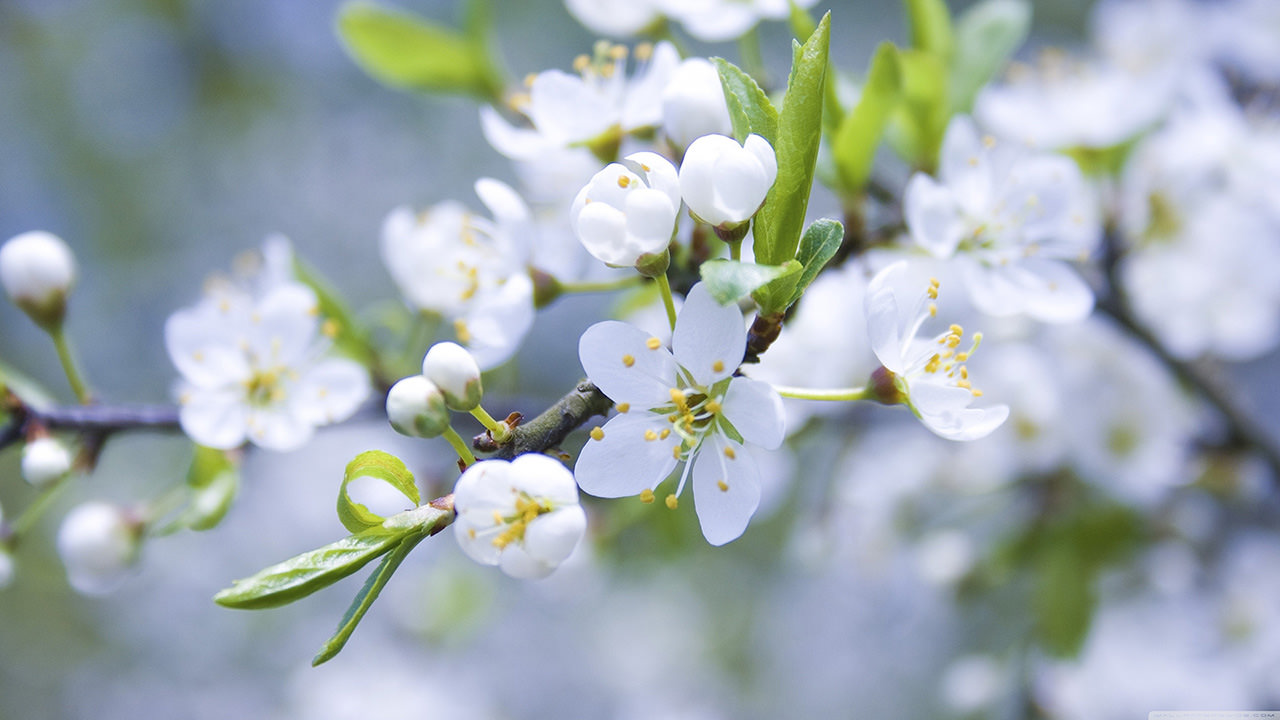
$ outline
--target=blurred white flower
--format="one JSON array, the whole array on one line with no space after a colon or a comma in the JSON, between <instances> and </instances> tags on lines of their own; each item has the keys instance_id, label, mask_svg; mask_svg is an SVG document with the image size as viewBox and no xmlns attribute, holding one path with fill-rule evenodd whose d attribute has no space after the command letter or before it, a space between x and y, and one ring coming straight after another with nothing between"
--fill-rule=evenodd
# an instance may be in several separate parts
<instances>
[{"instance_id":1,"label":"blurred white flower","mask_svg":"<svg viewBox=\"0 0 1280 720\"><path fill-rule=\"evenodd\" d=\"M53 437L41 437L27 443L23 449L21 467L23 478L33 486L40 487L56 481L70 471L73 457L65 445Z\"/></svg>"},{"instance_id":2,"label":"blurred white flower","mask_svg":"<svg viewBox=\"0 0 1280 720\"><path fill-rule=\"evenodd\" d=\"M450 426L450 414L443 394L438 387L423 375L415 375L398 380L388 391L385 407L389 422L396 431L409 437L438 437Z\"/></svg>"},{"instance_id":3,"label":"blurred white flower","mask_svg":"<svg viewBox=\"0 0 1280 720\"><path fill-rule=\"evenodd\" d=\"M965 363L981 343L982 333L975 333L971 347L965 351L959 347L965 331L959 325L951 325L948 331L930 339L917 338L917 334L925 322L937 313L938 282L934 280L923 290L916 290L905 261L899 261L879 272L868 286L866 299L867 325L871 348L884 367L872 376L878 399L906 404L928 429L947 439L961 441L974 440L988 435L1008 418L1009 410L1006 404L973 409L970 404L983 393L972 386Z\"/></svg>"},{"instance_id":4,"label":"blurred white flower","mask_svg":"<svg viewBox=\"0 0 1280 720\"><path fill-rule=\"evenodd\" d=\"M487 565L499 565L506 574L516 578L531 579L547 576L573 552L586 529L586 516L579 504L573 474L559 461L541 454L524 454L511 461L487 460L476 463L464 472L454 488L454 505L457 512L455 535L463 551L476 562Z\"/></svg>"},{"instance_id":5,"label":"blurred white flower","mask_svg":"<svg viewBox=\"0 0 1280 720\"><path fill-rule=\"evenodd\" d=\"M658 7L671 18L680 22L689 33L700 40L711 42L721 42L737 39L753 28L762 20L786 20L789 12L789 3L785 0L655 0ZM803 9L815 4L817 0L797 0L795 4Z\"/></svg>"},{"instance_id":6,"label":"blurred white flower","mask_svg":"<svg viewBox=\"0 0 1280 720\"><path fill-rule=\"evenodd\" d=\"M759 504L761 492L759 470L744 444L776 449L785 437L785 423L780 396L767 383L733 375L745 354L746 328L737 305L721 306L700 283L692 288L679 314L669 352L658 339L633 326L615 321L596 323L580 339L579 355L587 375L620 411L602 427L594 428L575 465L576 480L585 492L602 497L625 497L639 494L643 502L653 502L655 489L681 461L686 464L676 490L665 499L673 510L692 470L695 503L704 536L712 545L722 545L741 535Z\"/></svg>"},{"instance_id":7,"label":"blurred white flower","mask_svg":"<svg viewBox=\"0 0 1280 720\"><path fill-rule=\"evenodd\" d=\"M0 546L0 590L4 589L12 583L15 572L14 562L10 551L6 548Z\"/></svg>"},{"instance_id":8,"label":"blurred white flower","mask_svg":"<svg viewBox=\"0 0 1280 720\"><path fill-rule=\"evenodd\" d=\"M30 231L13 237L0 246L0 281L10 299L43 327L50 328L60 323L65 311L66 298L76 280L76 265L74 256L64 241L51 233L40 231Z\"/></svg>"},{"instance_id":9,"label":"blurred white flower","mask_svg":"<svg viewBox=\"0 0 1280 720\"><path fill-rule=\"evenodd\" d=\"M622 163L611 163L602 170L579 192L572 205L570 216L574 230L583 245L594 257L612 266L634 266L643 256L663 253L671 241L681 205L677 174L673 165L663 157L651 152L642 152L627 156Z\"/></svg>"},{"instance_id":10,"label":"blurred white flower","mask_svg":"<svg viewBox=\"0 0 1280 720\"><path fill-rule=\"evenodd\" d=\"M748 221L760 207L777 176L777 163L773 147L762 137L751 133L741 145L729 136L715 134L698 137L686 150L679 172L680 192L696 219L722 229L730 229Z\"/></svg>"},{"instance_id":11,"label":"blurred white flower","mask_svg":"<svg viewBox=\"0 0 1280 720\"><path fill-rule=\"evenodd\" d=\"M715 134L728 135L732 133L732 125L719 74L715 66L705 58L695 57L683 61L672 76L662 95L663 128L666 135L678 148L686 148L696 139L704 135Z\"/></svg>"},{"instance_id":12,"label":"blurred white flower","mask_svg":"<svg viewBox=\"0 0 1280 720\"><path fill-rule=\"evenodd\" d=\"M65 517L59 530L56 543L58 552L65 566L71 586L80 593L91 595L105 594L117 589L139 557L142 527L121 508L105 502L89 502L76 507Z\"/></svg>"},{"instance_id":13,"label":"blurred white flower","mask_svg":"<svg viewBox=\"0 0 1280 720\"><path fill-rule=\"evenodd\" d=\"M959 715L966 716L976 714L1000 701L1008 689L1010 682L1009 673L990 655L969 655L955 659L946 667L940 685L940 694L947 707Z\"/></svg>"},{"instance_id":14,"label":"blurred white flower","mask_svg":"<svg viewBox=\"0 0 1280 720\"><path fill-rule=\"evenodd\" d=\"M435 343L425 355L423 362L423 375L438 387L450 409L468 412L479 405L483 395L480 370L474 357L464 348L453 342Z\"/></svg>"},{"instance_id":15,"label":"blurred white flower","mask_svg":"<svg viewBox=\"0 0 1280 720\"><path fill-rule=\"evenodd\" d=\"M221 449L235 448L247 440L272 450L293 450L308 442L316 426L337 422L352 415L370 393L368 373L358 362L324 355L330 343L322 334L316 298L309 288L295 283L276 285L258 299L234 288L223 288L192 307L175 312L164 325L167 353L183 377L177 386L183 432L200 444Z\"/></svg>"},{"instance_id":16,"label":"blurred white flower","mask_svg":"<svg viewBox=\"0 0 1280 720\"><path fill-rule=\"evenodd\" d=\"M662 16L652 0L565 0L566 8L581 24L597 34L614 37L625 37L635 35L658 21Z\"/></svg>"},{"instance_id":17,"label":"blurred white flower","mask_svg":"<svg viewBox=\"0 0 1280 720\"><path fill-rule=\"evenodd\" d=\"M459 341L469 349L483 369L503 363L515 352L534 320L533 287L526 270L527 249L521 232L530 220L529 210L515 191L500 182L485 178L476 183L476 193L493 214L493 221L473 214L458 202L443 202L418 215L406 206L392 210L382 225L381 250L384 263L410 306L441 315L450 322Z\"/></svg>"},{"instance_id":18,"label":"blurred white flower","mask_svg":"<svg viewBox=\"0 0 1280 720\"><path fill-rule=\"evenodd\" d=\"M944 138L938 180L919 172L909 182L904 198L904 215L914 242L938 258L957 258L963 265L967 288L976 307L988 314L999 316L1025 314L1044 322L1071 322L1087 316L1094 306L1091 288L1069 267L1069 261L1086 259L1100 238L1101 228L1091 191L1075 164L1064 156L1021 152L990 137L983 139L969 117L959 116L953 119Z\"/></svg>"}]
</instances>

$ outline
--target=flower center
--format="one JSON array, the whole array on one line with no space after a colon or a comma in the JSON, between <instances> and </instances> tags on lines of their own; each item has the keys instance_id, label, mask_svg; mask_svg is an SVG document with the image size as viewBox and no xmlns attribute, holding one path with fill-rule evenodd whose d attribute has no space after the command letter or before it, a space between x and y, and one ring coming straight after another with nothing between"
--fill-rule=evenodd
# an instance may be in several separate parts
<instances>
[{"instance_id":1,"label":"flower center","mask_svg":"<svg viewBox=\"0 0 1280 720\"><path fill-rule=\"evenodd\" d=\"M504 524L508 526L492 540L493 545L501 549L513 542L518 541L522 542L528 525L539 516L553 511L550 501L544 499L538 500L521 491L515 501L515 512L507 516L503 516L495 510L494 519L496 524Z\"/></svg>"},{"instance_id":2,"label":"flower center","mask_svg":"<svg viewBox=\"0 0 1280 720\"><path fill-rule=\"evenodd\" d=\"M292 373L287 367L274 367L269 369L255 371L251 377L244 382L247 399L251 405L259 407L268 406L281 402L286 396L286 381Z\"/></svg>"}]
</instances>

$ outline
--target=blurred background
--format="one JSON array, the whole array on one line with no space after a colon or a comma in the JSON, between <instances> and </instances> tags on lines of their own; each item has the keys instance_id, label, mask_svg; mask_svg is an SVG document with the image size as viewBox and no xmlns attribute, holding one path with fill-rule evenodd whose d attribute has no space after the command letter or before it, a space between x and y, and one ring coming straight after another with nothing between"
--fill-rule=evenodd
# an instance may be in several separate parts
<instances>
[{"instance_id":1,"label":"blurred background","mask_svg":"<svg viewBox=\"0 0 1280 720\"><path fill-rule=\"evenodd\" d=\"M687 511L659 531L627 529L537 584L517 581L468 562L449 538L423 544L407 562L341 656L317 670L308 665L362 581L359 576L286 609L247 613L218 608L209 598L233 579L342 535L332 505L341 469L356 452L375 447L402 454L425 484L443 487L451 472L447 448L397 437L382 421L325 430L323 441L292 454L249 453L240 497L227 520L209 533L184 533L148 544L138 574L116 594L95 600L70 591L50 540L65 508L91 497L127 501L182 481L190 446L182 439L134 434L111 442L96 474L72 488L19 556L16 583L0 593L0 717L82 718L610 717L733 718L802 717L1142 717L1153 708L1280 706L1280 557L1275 536L1258 532L1237 555L1240 602L1263 604L1239 632L1261 651L1238 653L1223 641L1223 602L1197 594L1198 560L1187 548L1154 545L1129 555L1103 589L1135 584L1169 590L1113 603L1095 618L1083 661L1043 664L1029 644L1025 596L1013 592L968 602L947 537L880 549L876 524L904 524L889 490L873 496L856 489L842 506L856 553L815 549L832 540L796 531L796 508L822 495L819 479L885 473L890 459L852 469L837 440L817 432L803 436L794 464L815 490L775 495L744 538L722 549L707 548ZM377 253L378 228L392 206L455 199L478 208L470 186L482 175L513 181L510 165L483 141L473 101L399 93L374 83L346 57L332 29L338 0L0 0L0 238L40 228L67 239L81 264L68 325L94 387L108 401L167 402L175 376L160 331L169 312L195 301L204 278L279 231L359 308L398 297ZM570 297L539 316L532 338L498 388L533 409L577 381L576 342L545 342L582 328L598 315L597 300ZM498 3L497 36L512 76L568 64L594 41L555 0ZM834 59L842 69L860 69L881 39L904 41L905 26L898 3L832 2ZM0 357L50 387L63 388L51 346L10 304L0 304ZM1083 38L1088 3L1036 2L1032 44L1074 44ZM1238 377L1261 407L1276 408L1275 356L1240 366ZM13 513L32 496L18 475L18 450L0 453L0 506ZM969 498L948 510L1000 529L1019 507ZM1204 494L1169 509L1186 527L1214 527L1223 509ZM787 27L768 23L761 39L767 65L783 73L790 55ZM1241 511L1274 528L1275 493L1259 490ZM398 5L441 21L452 19L455 3L402 0ZM696 50L736 58L736 50L690 44Z\"/></svg>"}]
</instances>

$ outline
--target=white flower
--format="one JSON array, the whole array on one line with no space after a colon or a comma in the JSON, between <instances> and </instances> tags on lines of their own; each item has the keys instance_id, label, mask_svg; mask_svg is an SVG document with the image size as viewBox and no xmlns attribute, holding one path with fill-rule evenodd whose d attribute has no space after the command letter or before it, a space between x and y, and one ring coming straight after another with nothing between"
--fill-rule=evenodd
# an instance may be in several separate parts
<instances>
[{"instance_id":1,"label":"white flower","mask_svg":"<svg viewBox=\"0 0 1280 720\"><path fill-rule=\"evenodd\" d=\"M929 430L944 438L960 441L974 440L988 435L1008 418L1009 410L1005 404L982 408L968 407L981 392L972 386L965 363L981 341L981 333L975 334L970 350L959 349L965 331L959 325L951 325L948 331L932 339L916 338L923 323L937 313L938 282L934 280L924 291L912 292L907 263L897 262L880 271L868 286L866 303L868 331L872 348L888 375L874 378L877 391L884 394L883 399L905 403Z\"/></svg>"},{"instance_id":2,"label":"white flower","mask_svg":"<svg viewBox=\"0 0 1280 720\"><path fill-rule=\"evenodd\" d=\"M558 461L540 454L524 454L511 461L487 460L476 463L464 472L454 488L455 535L463 551L476 562L488 565L500 565L504 572L513 577L530 579L547 576L573 552L586 529L586 516L579 504L573 474Z\"/></svg>"},{"instance_id":3,"label":"white flower","mask_svg":"<svg viewBox=\"0 0 1280 720\"><path fill-rule=\"evenodd\" d=\"M1093 292L1067 263L1087 257L1100 239L1100 226L1090 190L1074 162L1060 155L1024 153L988 138L981 139L971 120L961 115L951 122L943 143L938 180L919 172L910 180L904 198L904 212L913 240L937 258L961 258L971 299L985 313L1000 316L1024 314L1046 322L1079 321L1093 309Z\"/></svg>"},{"instance_id":4,"label":"white flower","mask_svg":"<svg viewBox=\"0 0 1280 720\"><path fill-rule=\"evenodd\" d=\"M724 229L735 227L749 220L759 208L777 176L777 163L773 148L764 138L752 133L742 145L726 135L706 135L697 139L688 147L682 161L679 176L681 194L696 218L713 226Z\"/></svg>"},{"instance_id":5,"label":"white flower","mask_svg":"<svg viewBox=\"0 0 1280 720\"><path fill-rule=\"evenodd\" d=\"M106 502L89 502L74 508L64 519L57 535L57 550L66 568L70 585L79 592L91 595L99 595L111 592L121 584L138 558L141 536L141 526L122 509Z\"/></svg>"},{"instance_id":6,"label":"white flower","mask_svg":"<svg viewBox=\"0 0 1280 720\"><path fill-rule=\"evenodd\" d=\"M0 547L0 589L3 589L11 584L15 573L14 562L11 554L6 548Z\"/></svg>"},{"instance_id":7,"label":"white flower","mask_svg":"<svg viewBox=\"0 0 1280 720\"><path fill-rule=\"evenodd\" d=\"M64 314L66 297L75 281L76 267L74 256L64 241L51 233L40 231L32 231L15 236L0 246L0 281L11 300L25 311L42 327L50 327L60 322Z\"/></svg>"},{"instance_id":8,"label":"white flower","mask_svg":"<svg viewBox=\"0 0 1280 720\"><path fill-rule=\"evenodd\" d=\"M681 461L686 465L676 490L665 501L673 508L692 470L695 502L704 537L717 546L740 536L760 502L760 474L744 443L775 450L786 435L781 399L768 383L733 375L745 354L746 328L737 305L720 306L702 285L694 285L681 309L672 340L673 352L666 350L658 339L626 323L607 321L591 326L580 339L579 355L588 376L615 403L619 413L602 427L593 429L574 469L579 484L585 492L602 497L621 497L639 494L645 503L654 500L653 491Z\"/></svg>"},{"instance_id":9,"label":"white flower","mask_svg":"<svg viewBox=\"0 0 1280 720\"><path fill-rule=\"evenodd\" d=\"M171 359L183 377L178 386L181 425L188 436L200 444L221 449L235 448L248 440L267 449L291 450L309 441L315 427L348 418L370 393L367 371L359 364L348 359L322 357L330 342L320 334L321 323L314 294L302 284L290 283L278 285L258 299L230 287L209 296L193 307L177 311L165 323L165 343Z\"/></svg>"},{"instance_id":10,"label":"white flower","mask_svg":"<svg viewBox=\"0 0 1280 720\"><path fill-rule=\"evenodd\" d=\"M526 269L527 248L522 242L522 231L530 220L528 209L512 188L489 178L476 182L476 192L495 217L491 220L475 215L458 202L441 202L420 215L405 206L393 210L384 221L381 237L381 253L386 266L410 306L440 315L449 320L460 342L467 345L482 367L490 369L513 355L534 320L533 286Z\"/></svg>"},{"instance_id":11,"label":"white flower","mask_svg":"<svg viewBox=\"0 0 1280 720\"><path fill-rule=\"evenodd\" d=\"M22 477L31 485L39 487L57 480L70 471L72 464L72 457L65 445L51 437L41 437L27 443L23 450L21 464Z\"/></svg>"},{"instance_id":12,"label":"white flower","mask_svg":"<svg viewBox=\"0 0 1280 720\"><path fill-rule=\"evenodd\" d=\"M635 131L660 126L662 118L661 94L680 61L678 51L668 42L638 46L635 55L639 62L631 79L625 74L627 49L602 41L596 45L594 57L580 56L575 62L576 75L552 69L530 78L528 94L514 97L511 105L527 118L531 127L514 127L490 106L481 107L481 123L486 138L499 153L516 160L528 160L546 156L548 151L583 146L591 146L599 158L612 159L622 136Z\"/></svg>"},{"instance_id":13,"label":"white flower","mask_svg":"<svg viewBox=\"0 0 1280 720\"><path fill-rule=\"evenodd\" d=\"M624 37L634 35L655 23L661 16L651 0L565 0L566 8L580 23L595 33L615 37Z\"/></svg>"},{"instance_id":14,"label":"white flower","mask_svg":"<svg viewBox=\"0 0 1280 720\"><path fill-rule=\"evenodd\" d=\"M446 342L434 344L425 355L423 363L423 375L436 385L443 394L451 410L468 411L479 405L483 395L480 370L473 356L465 349L455 343Z\"/></svg>"},{"instance_id":15,"label":"white flower","mask_svg":"<svg viewBox=\"0 0 1280 720\"><path fill-rule=\"evenodd\" d=\"M704 58L689 58L681 63L662 94L663 128L666 135L677 147L684 148L701 136L711 134L732 134L732 125L719 74L715 66Z\"/></svg>"},{"instance_id":16,"label":"white flower","mask_svg":"<svg viewBox=\"0 0 1280 720\"><path fill-rule=\"evenodd\" d=\"M450 426L450 417L444 396L436 385L421 374L401 379L392 386L387 395L385 407L390 423L397 432L410 437L438 437Z\"/></svg>"},{"instance_id":17,"label":"white flower","mask_svg":"<svg viewBox=\"0 0 1280 720\"><path fill-rule=\"evenodd\" d=\"M689 33L700 40L711 42L729 41L740 37L762 20L783 20L788 17L789 3L785 0L657 0L657 5L670 17L679 21ZM798 0L795 4L803 9L815 4L817 0Z\"/></svg>"},{"instance_id":18,"label":"white flower","mask_svg":"<svg viewBox=\"0 0 1280 720\"><path fill-rule=\"evenodd\" d=\"M650 151L628 155L621 163L611 163L593 177L575 198L570 213L572 226L583 246L597 259L614 266L634 266L643 256L663 253L671 241L681 205L677 174L673 165L663 157Z\"/></svg>"}]
</instances>

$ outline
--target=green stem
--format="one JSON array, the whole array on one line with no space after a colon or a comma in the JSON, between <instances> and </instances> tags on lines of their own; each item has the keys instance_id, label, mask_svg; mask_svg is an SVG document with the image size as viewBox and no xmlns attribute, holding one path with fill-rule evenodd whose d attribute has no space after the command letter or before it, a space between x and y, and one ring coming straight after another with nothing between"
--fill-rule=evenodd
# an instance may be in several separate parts
<instances>
[{"instance_id":1,"label":"green stem","mask_svg":"<svg viewBox=\"0 0 1280 720\"><path fill-rule=\"evenodd\" d=\"M496 420L481 406L478 405L469 412L491 433L495 442L499 444L505 444L511 438L511 429L507 424Z\"/></svg>"},{"instance_id":2,"label":"green stem","mask_svg":"<svg viewBox=\"0 0 1280 720\"><path fill-rule=\"evenodd\" d=\"M736 261L741 261L741 251L742 241L738 242L733 242L729 243L730 259Z\"/></svg>"},{"instance_id":3,"label":"green stem","mask_svg":"<svg viewBox=\"0 0 1280 720\"><path fill-rule=\"evenodd\" d=\"M69 345L64 328L60 327L50 332L54 344L62 367L70 385L78 401L82 404L89 404L91 400L91 394L76 363Z\"/></svg>"},{"instance_id":4,"label":"green stem","mask_svg":"<svg viewBox=\"0 0 1280 720\"><path fill-rule=\"evenodd\" d=\"M561 283L559 287L562 293L588 293L609 292L640 285L644 280L643 276L637 275L630 275L616 280L592 282L573 282Z\"/></svg>"},{"instance_id":5,"label":"green stem","mask_svg":"<svg viewBox=\"0 0 1280 720\"><path fill-rule=\"evenodd\" d=\"M871 392L869 387L862 387L835 389L813 389L774 385L774 390L783 397L798 399L824 401L853 401L871 399Z\"/></svg>"},{"instance_id":6,"label":"green stem","mask_svg":"<svg viewBox=\"0 0 1280 720\"><path fill-rule=\"evenodd\" d=\"M452 427L448 427L442 435L450 444L466 466L474 465L477 461L475 456L465 441Z\"/></svg>"},{"instance_id":7,"label":"green stem","mask_svg":"<svg viewBox=\"0 0 1280 720\"><path fill-rule=\"evenodd\" d=\"M670 326L674 331L677 317L670 285L668 279L664 273L655 278L658 284Z\"/></svg>"},{"instance_id":8,"label":"green stem","mask_svg":"<svg viewBox=\"0 0 1280 720\"><path fill-rule=\"evenodd\" d=\"M74 473L68 472L50 485L42 489L34 501L13 521L8 541L11 546L16 545L19 540L29 532L51 507L62 489L66 486Z\"/></svg>"},{"instance_id":9,"label":"green stem","mask_svg":"<svg viewBox=\"0 0 1280 720\"><path fill-rule=\"evenodd\" d=\"M767 87L767 77L759 42L759 24L739 39L738 46L743 68L748 74L757 80L762 87Z\"/></svg>"}]
</instances>

